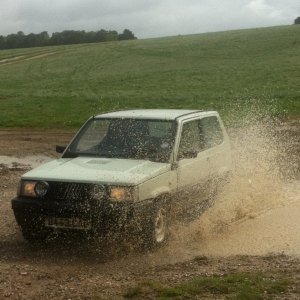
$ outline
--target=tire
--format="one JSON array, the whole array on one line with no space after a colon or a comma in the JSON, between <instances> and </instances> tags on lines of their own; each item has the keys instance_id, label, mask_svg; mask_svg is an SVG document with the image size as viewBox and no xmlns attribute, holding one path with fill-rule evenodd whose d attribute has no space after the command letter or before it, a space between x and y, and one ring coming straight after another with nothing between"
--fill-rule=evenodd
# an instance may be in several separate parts
<instances>
[{"instance_id":1,"label":"tire","mask_svg":"<svg viewBox=\"0 0 300 300\"><path fill-rule=\"evenodd\" d=\"M159 247L165 244L169 236L168 223L168 212L166 208L162 207L157 207L154 211L154 213L153 213L145 224L142 235L143 243L142 248L145 250L151 250Z\"/></svg>"},{"instance_id":2,"label":"tire","mask_svg":"<svg viewBox=\"0 0 300 300\"><path fill-rule=\"evenodd\" d=\"M49 236L50 232L46 230L34 228L22 228L22 235L24 239L30 243L39 243L44 242L47 238Z\"/></svg>"}]
</instances>

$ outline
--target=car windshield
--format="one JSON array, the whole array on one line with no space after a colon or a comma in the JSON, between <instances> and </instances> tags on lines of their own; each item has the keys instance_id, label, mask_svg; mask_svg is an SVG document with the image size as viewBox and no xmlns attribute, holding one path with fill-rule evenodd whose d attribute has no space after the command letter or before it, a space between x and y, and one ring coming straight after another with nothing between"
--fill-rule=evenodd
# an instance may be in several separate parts
<instances>
[{"instance_id":1,"label":"car windshield","mask_svg":"<svg viewBox=\"0 0 300 300\"><path fill-rule=\"evenodd\" d=\"M100 157L126 158L131 159L144 159L161 162L169 162L175 139L176 125L176 121L136 119L100 119L91 119L81 130L69 147L63 157L91 156Z\"/></svg>"}]
</instances>

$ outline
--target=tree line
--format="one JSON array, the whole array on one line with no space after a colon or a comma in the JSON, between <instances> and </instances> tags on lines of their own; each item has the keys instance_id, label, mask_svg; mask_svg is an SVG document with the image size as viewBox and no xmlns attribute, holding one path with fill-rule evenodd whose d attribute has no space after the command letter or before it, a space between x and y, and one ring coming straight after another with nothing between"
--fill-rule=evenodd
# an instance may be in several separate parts
<instances>
[{"instance_id":1,"label":"tree line","mask_svg":"<svg viewBox=\"0 0 300 300\"><path fill-rule=\"evenodd\" d=\"M42 32L37 34L31 33L27 35L20 31L18 33L5 36L0 35L0 49L6 49L25 48L45 46L56 45L63 45L85 43L92 43L112 41L129 40L136 39L132 31L128 29L124 29L122 33L118 33L117 31L113 30L106 30L102 29L98 31L91 31L87 32L85 31L65 30L61 32L55 32L50 36L46 30Z\"/></svg>"}]
</instances>

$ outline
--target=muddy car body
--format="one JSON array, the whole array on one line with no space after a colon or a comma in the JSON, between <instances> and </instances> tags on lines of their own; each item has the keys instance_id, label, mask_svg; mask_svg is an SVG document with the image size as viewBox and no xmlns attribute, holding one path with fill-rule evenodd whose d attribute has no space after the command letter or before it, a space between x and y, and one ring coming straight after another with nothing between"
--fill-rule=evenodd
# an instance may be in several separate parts
<instances>
[{"instance_id":1,"label":"muddy car body","mask_svg":"<svg viewBox=\"0 0 300 300\"><path fill-rule=\"evenodd\" d=\"M17 222L21 227L24 238L30 241L44 239L53 231L63 231L74 230L106 234L113 230L125 230L130 233L139 235L144 244L151 246L159 245L165 241L167 234L167 227L170 216L180 212L192 211L203 204L214 187L216 178L225 178L231 169L231 157L229 140L222 122L217 112L213 111L181 110L126 110L98 115L88 120L65 149L59 148L63 153L61 157L32 170L22 176L18 191L18 196L12 200L12 206ZM198 197L193 197L196 192Z\"/></svg>"}]
</instances>

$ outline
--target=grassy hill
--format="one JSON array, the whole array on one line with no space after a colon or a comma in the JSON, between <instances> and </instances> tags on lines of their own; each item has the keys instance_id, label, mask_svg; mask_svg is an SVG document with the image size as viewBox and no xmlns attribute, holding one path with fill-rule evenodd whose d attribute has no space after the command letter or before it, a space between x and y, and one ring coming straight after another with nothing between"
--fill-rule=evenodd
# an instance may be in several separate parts
<instances>
[{"instance_id":1,"label":"grassy hill","mask_svg":"<svg viewBox=\"0 0 300 300\"><path fill-rule=\"evenodd\" d=\"M195 108L219 110L227 120L231 112L248 107L253 102L258 103L269 112L285 116L300 116L300 26L288 26L223 32L132 41L64 46L0 51L0 127L78 127L88 116L104 111L122 108Z\"/></svg>"}]
</instances>

